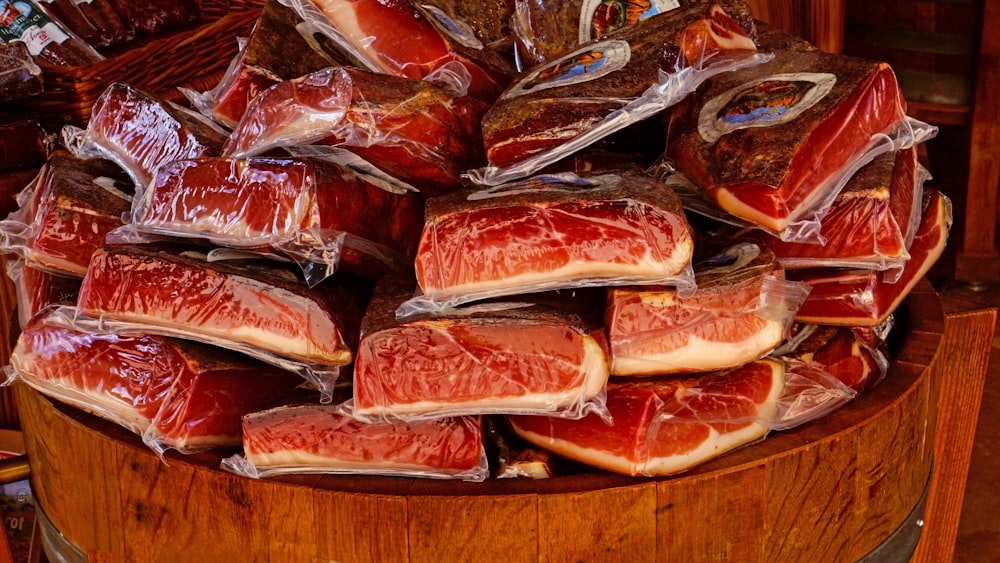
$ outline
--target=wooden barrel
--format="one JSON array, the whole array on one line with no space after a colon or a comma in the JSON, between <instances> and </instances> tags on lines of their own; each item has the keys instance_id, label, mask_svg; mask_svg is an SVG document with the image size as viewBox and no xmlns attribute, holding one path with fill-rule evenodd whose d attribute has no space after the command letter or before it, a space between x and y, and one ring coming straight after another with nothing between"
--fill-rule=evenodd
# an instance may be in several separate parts
<instances>
[{"instance_id":1,"label":"wooden barrel","mask_svg":"<svg viewBox=\"0 0 1000 563\"><path fill-rule=\"evenodd\" d=\"M36 500L54 529L94 561L337 561L341 562L504 561L857 561L878 550L917 508L930 478L937 385L931 367L941 338L942 314L938 297L925 282L907 300L894 329L896 357L885 381L828 417L764 439L673 478L626 478L601 472L536 481L508 479L474 483L388 477L304 476L265 480L247 479L218 469L221 455L169 456L165 464L127 430L52 402L20 383L16 387Z\"/></svg>"}]
</instances>

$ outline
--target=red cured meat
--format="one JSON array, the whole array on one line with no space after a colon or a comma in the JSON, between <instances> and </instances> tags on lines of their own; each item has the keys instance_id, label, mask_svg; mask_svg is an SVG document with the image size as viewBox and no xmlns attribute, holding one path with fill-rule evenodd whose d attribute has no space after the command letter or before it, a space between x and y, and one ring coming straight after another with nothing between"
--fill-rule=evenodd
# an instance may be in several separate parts
<instances>
[{"instance_id":1,"label":"red cured meat","mask_svg":"<svg viewBox=\"0 0 1000 563\"><path fill-rule=\"evenodd\" d=\"M318 251L345 233L362 240L384 257L399 257L396 261L381 264L381 271L408 268L415 253L423 222L423 201L414 193L392 193L376 185L350 168L321 160L301 158L241 158L209 157L200 159L175 161L164 165L133 209L132 224L147 232L178 236L205 237L217 244L238 248L274 247L287 253ZM338 261L346 270L360 272L374 260L358 250L345 248Z\"/></svg>"},{"instance_id":2,"label":"red cured meat","mask_svg":"<svg viewBox=\"0 0 1000 563\"><path fill-rule=\"evenodd\" d=\"M31 321L20 335L11 357L11 364L22 380L51 397L120 424L140 434L160 448L170 447L185 452L212 447L240 445L241 440L241 416L290 391L302 382L298 376L221 349L187 341L155 336L123 336L110 333L87 333L46 323L47 315L40 315Z\"/></svg>"},{"instance_id":3,"label":"red cured meat","mask_svg":"<svg viewBox=\"0 0 1000 563\"><path fill-rule=\"evenodd\" d=\"M480 191L460 192L427 200L425 224L415 263L417 281L424 294L431 299L447 299L455 297L500 295L582 285L587 281L621 285L623 279L639 283L654 283L679 274L690 264L693 248L692 232L675 193L662 182L638 172L622 170L615 173L538 178Z\"/></svg>"},{"instance_id":4,"label":"red cured meat","mask_svg":"<svg viewBox=\"0 0 1000 563\"><path fill-rule=\"evenodd\" d=\"M35 187L34 200L30 206L34 211L25 246L25 257L28 264L59 274L82 277L86 272L92 253L105 243L105 237L112 230L122 225L122 214L130 210L132 184L124 173L111 162L97 159L83 160L61 150L52 153Z\"/></svg>"},{"instance_id":5,"label":"red cured meat","mask_svg":"<svg viewBox=\"0 0 1000 563\"><path fill-rule=\"evenodd\" d=\"M280 407L248 415L243 419L244 455L251 468L241 460L224 460L224 468L240 467L243 473L258 477L287 473L358 473L483 480L488 476L482 429L478 419L469 417L445 418L409 423L364 423L344 414L336 406L308 404Z\"/></svg>"},{"instance_id":6,"label":"red cured meat","mask_svg":"<svg viewBox=\"0 0 1000 563\"><path fill-rule=\"evenodd\" d=\"M700 4L707 4L706 0L683 0L675 2L588 2L584 0L516 0L512 26L516 35L518 50L524 60L530 62L529 66L545 63L574 49L582 43L600 39L658 13L660 9L681 9ZM743 0L718 1L740 24L749 36L754 37L755 24L750 8Z\"/></svg>"},{"instance_id":7,"label":"red cured meat","mask_svg":"<svg viewBox=\"0 0 1000 563\"><path fill-rule=\"evenodd\" d=\"M468 94L489 102L494 101L509 81L508 72L502 63L489 57L488 53L478 50L465 48L445 35L419 10L405 0L311 0L326 17L353 52L381 73L414 79L422 79L449 63L459 63L470 75Z\"/></svg>"},{"instance_id":8,"label":"red cured meat","mask_svg":"<svg viewBox=\"0 0 1000 563\"><path fill-rule=\"evenodd\" d=\"M206 261L189 253L181 255L149 246L123 246L100 249L95 253L81 287L78 303L81 312L91 317L175 329L196 335L229 341L309 363L329 365L345 365L352 361L360 317L356 298L345 288L331 286L309 289L303 283L259 269L241 268L229 263Z\"/></svg>"},{"instance_id":9,"label":"red cured meat","mask_svg":"<svg viewBox=\"0 0 1000 563\"><path fill-rule=\"evenodd\" d=\"M886 321L921 278L928 272L944 251L952 220L951 202L945 195L935 190L926 190L922 219L909 250L910 258L894 283L885 280L886 273L870 270L821 268L786 272L789 278L804 282L811 286L811 292L796 314L796 320L801 323L848 326L877 326Z\"/></svg>"},{"instance_id":10,"label":"red cured meat","mask_svg":"<svg viewBox=\"0 0 1000 563\"><path fill-rule=\"evenodd\" d=\"M782 355L783 358L792 358L819 367L836 378L844 384L858 392L864 391L880 381L886 374L889 363L885 351L872 344L859 327L806 325L798 327L796 338L801 340L792 351Z\"/></svg>"},{"instance_id":11,"label":"red cured meat","mask_svg":"<svg viewBox=\"0 0 1000 563\"><path fill-rule=\"evenodd\" d=\"M14 285L17 302L17 310L19 326L23 329L34 316L50 305L74 305L77 300L81 280L79 278L57 275L26 265L22 259L12 259L8 256L5 264L8 276Z\"/></svg>"},{"instance_id":12,"label":"red cured meat","mask_svg":"<svg viewBox=\"0 0 1000 563\"><path fill-rule=\"evenodd\" d=\"M739 366L766 354L783 342L796 310L808 291L807 285L785 282L784 273L773 253L755 244L735 245L718 256L695 265L696 291L691 297L680 298L674 288L660 286L615 288L609 289L606 321L614 375L644 375L712 371Z\"/></svg>"},{"instance_id":13,"label":"red cured meat","mask_svg":"<svg viewBox=\"0 0 1000 563\"><path fill-rule=\"evenodd\" d=\"M214 102L211 106L210 115L216 121L227 127L232 128L236 126L245 114L249 104L257 95L279 82L246 66L245 61L246 53L245 49L239 52L224 77L213 91Z\"/></svg>"},{"instance_id":14,"label":"red cured meat","mask_svg":"<svg viewBox=\"0 0 1000 563\"><path fill-rule=\"evenodd\" d=\"M724 210L778 234L836 192L833 187L845 168L853 164L872 146L876 135L891 133L904 121L906 104L892 69L887 64L819 51L778 51L770 63L716 75L674 108L671 115L667 153L678 169L703 190L705 196Z\"/></svg>"},{"instance_id":15,"label":"red cured meat","mask_svg":"<svg viewBox=\"0 0 1000 563\"><path fill-rule=\"evenodd\" d=\"M536 445L573 460L621 474L655 476L679 473L743 445L764 438L768 432L784 388L784 368L781 362L765 358L737 368L696 377L658 378L609 382L607 392L607 405L614 422L611 426L595 415L576 420L532 416L508 416L511 426L518 435Z\"/></svg>"},{"instance_id":16,"label":"red cured meat","mask_svg":"<svg viewBox=\"0 0 1000 563\"><path fill-rule=\"evenodd\" d=\"M663 74L673 74L685 67L703 68L716 54L729 51L753 52L756 48L752 40L734 19L720 6L708 2L657 15L623 29L600 42L587 45L547 64L533 68L507 90L485 115L483 121L483 135L489 163L497 167L507 167L523 161L534 155L556 148L587 131L661 81Z\"/></svg>"},{"instance_id":17,"label":"red cured meat","mask_svg":"<svg viewBox=\"0 0 1000 563\"><path fill-rule=\"evenodd\" d=\"M419 188L428 195L452 191L459 186L462 172L483 162L480 119L487 108L483 102L468 96L457 96L426 81L388 76L346 67L326 69L277 84L254 99L244 118L233 131L224 149L224 155L240 157L257 155L279 146L316 143L341 146L359 155L386 172Z\"/></svg>"},{"instance_id":18,"label":"red cured meat","mask_svg":"<svg viewBox=\"0 0 1000 563\"><path fill-rule=\"evenodd\" d=\"M164 163L179 159L218 155L226 140L225 132L212 126L200 116L125 83L111 83L94 104L85 137L100 152L126 170L138 186L143 186L149 183L158 167Z\"/></svg>"},{"instance_id":19,"label":"red cured meat","mask_svg":"<svg viewBox=\"0 0 1000 563\"><path fill-rule=\"evenodd\" d=\"M586 407L597 406L608 377L607 345L602 325L543 306L396 320L395 311L404 300L413 295L414 282L383 278L368 307L354 371L354 413L367 418L416 419L447 415L501 413L557 413L567 416L582 416Z\"/></svg>"},{"instance_id":20,"label":"red cured meat","mask_svg":"<svg viewBox=\"0 0 1000 563\"><path fill-rule=\"evenodd\" d=\"M901 267L909 258L907 247L910 243L920 215L919 196L922 191L924 175L918 171L916 146L893 153L885 153L863 168L846 184L822 219L820 236L826 241L822 244L786 242L774 237L767 237L767 247L775 252L784 267L791 269L814 267L856 267L882 270Z\"/></svg>"}]
</instances>

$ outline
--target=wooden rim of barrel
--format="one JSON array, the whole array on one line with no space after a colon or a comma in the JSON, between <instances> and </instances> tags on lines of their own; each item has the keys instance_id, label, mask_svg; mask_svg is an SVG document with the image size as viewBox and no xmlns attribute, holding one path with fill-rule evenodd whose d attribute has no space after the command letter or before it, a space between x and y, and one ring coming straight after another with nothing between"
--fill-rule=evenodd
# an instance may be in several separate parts
<instances>
[{"instance_id":1,"label":"wooden rim of barrel","mask_svg":"<svg viewBox=\"0 0 1000 563\"><path fill-rule=\"evenodd\" d=\"M53 402L20 383L15 386L36 500L55 529L94 560L170 560L186 556L251 560L437 561L501 558L510 561L554 559L774 560L778 559L857 560L872 552L902 524L920 502L930 477L937 386L931 368L944 327L941 302L925 280L913 290L897 313L893 363L884 381L847 405L817 421L779 433L670 478L632 478L600 472L542 480L504 479L477 483L374 476L293 476L258 481L219 470L220 455L168 456L166 465L134 435L115 425Z\"/></svg>"}]
</instances>

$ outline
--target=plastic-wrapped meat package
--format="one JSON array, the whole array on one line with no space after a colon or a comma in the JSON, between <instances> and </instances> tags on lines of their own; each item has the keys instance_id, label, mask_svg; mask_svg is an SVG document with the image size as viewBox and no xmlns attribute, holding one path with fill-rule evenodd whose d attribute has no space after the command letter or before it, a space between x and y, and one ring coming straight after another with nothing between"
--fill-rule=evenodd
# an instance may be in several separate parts
<instances>
[{"instance_id":1,"label":"plastic-wrapped meat package","mask_svg":"<svg viewBox=\"0 0 1000 563\"><path fill-rule=\"evenodd\" d=\"M673 287L626 287L609 289L606 318L612 375L648 375L712 371L735 367L764 356L784 341L796 311L808 294L809 288L806 284L787 281L773 253L757 244L744 243L735 245L708 259L697 261L694 266L697 289L691 297L681 299Z\"/></svg>"},{"instance_id":2,"label":"plastic-wrapped meat package","mask_svg":"<svg viewBox=\"0 0 1000 563\"><path fill-rule=\"evenodd\" d=\"M19 195L32 188L35 183L40 170L37 168L28 168L8 171L0 171L0 216L6 216L14 212L18 209L19 205L17 201Z\"/></svg>"},{"instance_id":3,"label":"plastic-wrapped meat package","mask_svg":"<svg viewBox=\"0 0 1000 563\"><path fill-rule=\"evenodd\" d=\"M10 43L21 42L26 45L30 54L36 62L57 67L76 67L101 62L105 58L90 44L74 32L65 24L48 12L38 3L32 0L0 0L0 43Z\"/></svg>"},{"instance_id":4,"label":"plastic-wrapped meat package","mask_svg":"<svg viewBox=\"0 0 1000 563\"><path fill-rule=\"evenodd\" d=\"M660 13L710 3L710 0L654 0L642 2L598 2L583 0L516 0L511 25L516 38L518 52L522 66L526 68L548 62L584 44L604 38L627 26ZM750 36L754 38L755 22L749 6L742 0L723 1L716 2L724 7Z\"/></svg>"},{"instance_id":5,"label":"plastic-wrapped meat package","mask_svg":"<svg viewBox=\"0 0 1000 563\"><path fill-rule=\"evenodd\" d=\"M83 332L48 322L49 316L43 313L32 320L20 335L11 356L12 375L50 397L119 424L142 436L145 442L160 453L169 447L185 454L208 448L237 446L242 442L241 417L292 391L302 381L296 375L222 349L184 340L152 335L121 335L109 332ZM49 309L57 316L59 309Z\"/></svg>"},{"instance_id":6,"label":"plastic-wrapped meat package","mask_svg":"<svg viewBox=\"0 0 1000 563\"><path fill-rule=\"evenodd\" d=\"M848 267L878 270L894 270L898 273L909 258L908 247L911 243L921 215L921 198L924 182L930 175L918 164L916 146L881 154L854 175L836 197L823 217L820 233L822 244L788 242L765 235L768 247L776 253L783 266L789 269L824 267Z\"/></svg>"},{"instance_id":7,"label":"plastic-wrapped meat package","mask_svg":"<svg viewBox=\"0 0 1000 563\"><path fill-rule=\"evenodd\" d=\"M128 173L137 186L145 186L150 182L159 166L174 160L218 155L227 138L226 132L203 116L123 82L116 82L109 85L93 105L91 118L86 129L82 131L66 126L62 132L64 144L79 156L104 158L115 162Z\"/></svg>"},{"instance_id":8,"label":"plastic-wrapped meat package","mask_svg":"<svg viewBox=\"0 0 1000 563\"><path fill-rule=\"evenodd\" d=\"M777 413L778 402L783 397L785 372L783 363L772 359L762 359L728 370L696 376L667 376L610 381L607 387L607 407L614 422L611 426L595 415L576 420L537 416L509 416L508 420L516 433L529 442L575 461L625 475L663 476L682 472L739 447L765 438Z\"/></svg>"},{"instance_id":9,"label":"plastic-wrapped meat package","mask_svg":"<svg viewBox=\"0 0 1000 563\"><path fill-rule=\"evenodd\" d=\"M33 317L51 305L59 305L70 306L75 305L78 296L81 279L74 277L56 275L25 264L23 259L7 257L4 265L8 276L14 286L17 305L17 313L18 325L22 330L26 327Z\"/></svg>"},{"instance_id":10,"label":"plastic-wrapped meat package","mask_svg":"<svg viewBox=\"0 0 1000 563\"><path fill-rule=\"evenodd\" d=\"M944 251L952 221L952 206L948 197L934 189L925 189L922 218L909 250L910 258L898 276L892 276L892 282L886 279L887 272L857 269L820 268L786 271L787 278L810 284L811 293L796 313L796 321L808 324L851 326L876 326L884 323L923 276L928 272Z\"/></svg>"},{"instance_id":11,"label":"plastic-wrapped meat package","mask_svg":"<svg viewBox=\"0 0 1000 563\"><path fill-rule=\"evenodd\" d=\"M578 418L589 412L603 412L603 391L609 375L607 345L601 321L556 308L525 303L398 319L395 314L399 305L414 293L413 278L390 276L381 279L365 315L354 371L352 413L367 420L418 420L447 416L507 413L540 414Z\"/></svg>"},{"instance_id":12,"label":"plastic-wrapped meat package","mask_svg":"<svg viewBox=\"0 0 1000 563\"><path fill-rule=\"evenodd\" d=\"M859 327L797 324L793 329L793 337L780 349L774 352L782 358L797 360L806 364L818 366L835 377L844 384L860 393L880 382L886 375L890 362L887 346L882 338L875 334L876 331L868 327Z\"/></svg>"},{"instance_id":13,"label":"plastic-wrapped meat package","mask_svg":"<svg viewBox=\"0 0 1000 563\"><path fill-rule=\"evenodd\" d=\"M489 103L495 99L509 82L513 71L505 61L492 52L456 39L455 34L444 32L437 21L406 0L281 0L333 41L343 53L354 61L354 65L380 74L426 80L461 88L462 92Z\"/></svg>"},{"instance_id":14,"label":"plastic-wrapped meat package","mask_svg":"<svg viewBox=\"0 0 1000 563\"><path fill-rule=\"evenodd\" d=\"M29 265L57 274L81 277L86 273L92 252L104 245L107 233L122 225L122 214L131 209L133 185L127 176L112 162L98 159L80 159L63 150L57 150L51 154L31 191L22 197L31 199L25 205L0 224L0 229L6 236L4 242L24 258Z\"/></svg>"},{"instance_id":15,"label":"plastic-wrapped meat package","mask_svg":"<svg viewBox=\"0 0 1000 563\"><path fill-rule=\"evenodd\" d=\"M26 45L20 42L10 43L0 42L0 101L10 101L37 95L43 92L42 72L40 67L34 62Z\"/></svg>"},{"instance_id":16,"label":"plastic-wrapped meat package","mask_svg":"<svg viewBox=\"0 0 1000 563\"><path fill-rule=\"evenodd\" d=\"M276 147L313 144L336 145L351 151L387 173L413 185L429 196L456 190L461 184L461 172L482 163L481 118L487 107L484 102L468 96L459 96L425 81L382 75L358 69L344 67L324 69L296 79L279 83L257 96L249 106L245 116L234 129L223 151L224 156L244 157L264 154Z\"/></svg>"},{"instance_id":17,"label":"plastic-wrapped meat package","mask_svg":"<svg viewBox=\"0 0 1000 563\"><path fill-rule=\"evenodd\" d=\"M50 137L38 121L30 118L0 115L0 171L28 168L39 168L44 164L49 154L52 143Z\"/></svg>"},{"instance_id":18,"label":"plastic-wrapped meat package","mask_svg":"<svg viewBox=\"0 0 1000 563\"><path fill-rule=\"evenodd\" d=\"M212 91L202 94L189 91L184 93L200 111L227 127L234 128L243 116L250 101L260 93L280 81L296 78L329 66L342 66L347 64L347 60L331 49L327 50L323 48L322 36L315 37L307 24L292 10L277 0L268 0L249 35L242 44L235 58L219 83Z\"/></svg>"},{"instance_id":19,"label":"plastic-wrapped meat package","mask_svg":"<svg viewBox=\"0 0 1000 563\"><path fill-rule=\"evenodd\" d=\"M95 253L81 287L78 302L78 316L100 320L98 326L111 327L184 337L232 349L296 371L318 386L329 388L331 376L335 381L338 370L328 372L316 368L343 366L353 361L360 321L359 299L352 287L328 282L311 289L289 270L259 263L210 262L200 253L148 244L139 246L124 245L104 248Z\"/></svg>"},{"instance_id":20,"label":"plastic-wrapped meat package","mask_svg":"<svg viewBox=\"0 0 1000 563\"><path fill-rule=\"evenodd\" d=\"M369 275L410 269L423 225L423 202L416 193L393 191L351 167L320 159L255 157L244 159L219 157L172 161L161 167L153 181L136 198L125 230L142 234L207 239L216 245L247 249L269 248L305 266L316 264L318 282L339 269Z\"/></svg>"},{"instance_id":21,"label":"plastic-wrapped meat package","mask_svg":"<svg viewBox=\"0 0 1000 563\"><path fill-rule=\"evenodd\" d=\"M482 481L490 476L481 424L477 417L450 417L411 422L381 423L362 422L345 413L340 405L323 405L312 403L293 403L246 415L243 419L243 453L222 460L222 468L237 474L255 478L264 478L287 474L360 474Z\"/></svg>"},{"instance_id":22,"label":"plastic-wrapped meat package","mask_svg":"<svg viewBox=\"0 0 1000 563\"><path fill-rule=\"evenodd\" d=\"M518 179L535 173L565 157L631 125L642 121L676 104L712 75L737 68L756 66L771 57L757 52L753 41L735 19L719 5L705 3L656 15L629 26L601 41L590 43L555 60L524 73L521 79L509 87L483 118L483 135L489 166L475 174L476 181L492 185Z\"/></svg>"},{"instance_id":23,"label":"plastic-wrapped meat package","mask_svg":"<svg viewBox=\"0 0 1000 563\"><path fill-rule=\"evenodd\" d=\"M509 0L490 0L475 2L464 0L426 0L416 4L440 30L458 43L474 49L490 51L509 63L513 69L513 38L510 23L513 2Z\"/></svg>"},{"instance_id":24,"label":"plastic-wrapped meat package","mask_svg":"<svg viewBox=\"0 0 1000 563\"><path fill-rule=\"evenodd\" d=\"M493 188L463 191L427 200L425 208L425 223L415 262L416 277L422 294L403 305L413 310L434 309L492 297L573 287L659 283L690 287L693 280L690 267L693 250L693 232L674 192L660 181L631 168L584 175L564 174L538 177Z\"/></svg>"},{"instance_id":25,"label":"plastic-wrapped meat package","mask_svg":"<svg viewBox=\"0 0 1000 563\"><path fill-rule=\"evenodd\" d=\"M853 173L881 152L903 148L920 140L905 115L906 103L892 70L888 64L814 50L775 51L774 59L762 65L715 76L671 111L666 155L701 191L703 196L723 210L787 240L805 241L829 204ZM920 134L936 134L935 127Z\"/></svg>"}]
</instances>

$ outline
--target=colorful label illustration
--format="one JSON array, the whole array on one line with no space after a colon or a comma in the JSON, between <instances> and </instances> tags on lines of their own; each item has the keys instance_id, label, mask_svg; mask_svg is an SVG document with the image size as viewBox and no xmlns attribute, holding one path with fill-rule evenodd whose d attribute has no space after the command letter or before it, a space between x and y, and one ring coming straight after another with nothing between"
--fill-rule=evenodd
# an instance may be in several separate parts
<instances>
[{"instance_id":1,"label":"colorful label illustration","mask_svg":"<svg viewBox=\"0 0 1000 563\"><path fill-rule=\"evenodd\" d=\"M625 67L630 59L631 51L628 43L620 40L608 40L589 45L534 70L506 93L504 97L514 97L545 89L582 83L602 77Z\"/></svg>"},{"instance_id":2,"label":"colorful label illustration","mask_svg":"<svg viewBox=\"0 0 1000 563\"><path fill-rule=\"evenodd\" d=\"M69 35L64 31L43 12L31 2L20 0L15 1L5 0L0 0L0 40L7 43L21 41L27 46L31 56L38 56L45 47L52 43L61 43L69 39Z\"/></svg>"},{"instance_id":3,"label":"colorful label illustration","mask_svg":"<svg viewBox=\"0 0 1000 563\"><path fill-rule=\"evenodd\" d=\"M795 119L826 96L836 83L836 76L828 73L788 73L768 76L731 89L717 96L704 105L699 116L699 133L706 142L713 143L724 135L736 130L754 127L765 127L783 124Z\"/></svg>"},{"instance_id":4,"label":"colorful label illustration","mask_svg":"<svg viewBox=\"0 0 1000 563\"><path fill-rule=\"evenodd\" d=\"M578 40L582 44L604 37L617 30L657 14L679 8L679 0L585 0L581 9Z\"/></svg>"}]
</instances>

